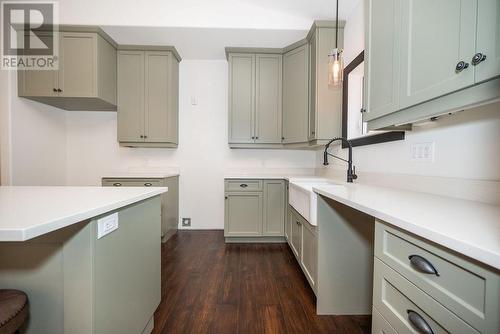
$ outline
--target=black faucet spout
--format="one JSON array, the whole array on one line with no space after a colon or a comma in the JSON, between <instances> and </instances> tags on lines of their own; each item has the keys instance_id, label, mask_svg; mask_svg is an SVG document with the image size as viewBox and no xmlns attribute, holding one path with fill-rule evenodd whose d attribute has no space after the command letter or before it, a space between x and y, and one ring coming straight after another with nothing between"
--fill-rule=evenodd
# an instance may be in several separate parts
<instances>
[{"instance_id":1,"label":"black faucet spout","mask_svg":"<svg viewBox=\"0 0 500 334\"><path fill-rule=\"evenodd\" d=\"M348 163L347 176L347 182L352 183L354 179L357 179L357 175L355 173L355 167L353 166L352 151L352 146L350 142L350 141L345 138L341 137L336 137L332 139L325 145L324 156L323 166L324 165L328 165L328 157L329 155L336 158L346 162ZM328 154L329 145L335 141L341 141L347 145L349 151L348 152L348 160L343 159L329 153Z\"/></svg>"}]
</instances>

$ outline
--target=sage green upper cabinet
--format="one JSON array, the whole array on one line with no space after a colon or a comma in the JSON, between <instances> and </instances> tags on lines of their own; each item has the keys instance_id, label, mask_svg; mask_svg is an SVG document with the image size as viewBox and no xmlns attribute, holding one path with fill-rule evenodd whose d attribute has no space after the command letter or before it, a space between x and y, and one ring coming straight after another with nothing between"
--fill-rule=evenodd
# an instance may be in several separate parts
<instances>
[{"instance_id":1,"label":"sage green upper cabinet","mask_svg":"<svg viewBox=\"0 0 500 334\"><path fill-rule=\"evenodd\" d=\"M411 123L497 101L500 97L500 2L496 0L367 0L367 12L365 62L365 106L366 112L363 117L368 123L368 130L375 130L396 125Z\"/></svg>"},{"instance_id":2,"label":"sage green upper cabinet","mask_svg":"<svg viewBox=\"0 0 500 334\"><path fill-rule=\"evenodd\" d=\"M256 66L256 95L255 104L256 108L255 117L255 129L254 131L256 143L281 143L282 131L282 56L275 54L258 54L255 56Z\"/></svg>"},{"instance_id":3,"label":"sage green upper cabinet","mask_svg":"<svg viewBox=\"0 0 500 334\"><path fill-rule=\"evenodd\" d=\"M401 109L429 100L474 84L474 71L469 61L475 53L477 0L404 0L402 4L401 67L400 104ZM460 64L464 64L467 68L459 69Z\"/></svg>"},{"instance_id":4,"label":"sage green upper cabinet","mask_svg":"<svg viewBox=\"0 0 500 334\"><path fill-rule=\"evenodd\" d=\"M366 42L365 57L365 100L367 104L366 108L367 112L363 115L365 121L371 120L398 110L399 106L399 74L400 52L401 16L401 0L368 0L366 9L367 13L367 22L365 28L365 38Z\"/></svg>"},{"instance_id":5,"label":"sage green upper cabinet","mask_svg":"<svg viewBox=\"0 0 500 334\"><path fill-rule=\"evenodd\" d=\"M173 47L120 46L118 53L118 140L122 146L137 147L178 147L178 105L179 57Z\"/></svg>"},{"instance_id":6,"label":"sage green upper cabinet","mask_svg":"<svg viewBox=\"0 0 500 334\"><path fill-rule=\"evenodd\" d=\"M308 36L310 56L310 69L309 73L310 77L309 118L308 140L328 140L334 137L341 136L342 114L342 89L331 88L328 84L328 55L335 46L335 21L321 21L314 24ZM338 39L338 47L343 48L343 23L339 23Z\"/></svg>"},{"instance_id":7,"label":"sage green upper cabinet","mask_svg":"<svg viewBox=\"0 0 500 334\"><path fill-rule=\"evenodd\" d=\"M500 1L496 0L478 0L477 40L476 49L476 53L480 53L487 58L474 66L475 70L475 81L480 82L500 75Z\"/></svg>"},{"instance_id":8,"label":"sage green upper cabinet","mask_svg":"<svg viewBox=\"0 0 500 334\"><path fill-rule=\"evenodd\" d=\"M58 70L48 71L40 71L22 70L18 71L18 95L43 103L67 110L95 110L112 111L116 110L116 45L112 39L97 27L81 27L61 26L58 36L59 42L59 53Z\"/></svg>"},{"instance_id":9,"label":"sage green upper cabinet","mask_svg":"<svg viewBox=\"0 0 500 334\"><path fill-rule=\"evenodd\" d=\"M283 54L283 141L286 143L302 143L308 141L309 101L309 48L307 43Z\"/></svg>"},{"instance_id":10,"label":"sage green upper cabinet","mask_svg":"<svg viewBox=\"0 0 500 334\"><path fill-rule=\"evenodd\" d=\"M229 54L229 63L229 143L254 143L255 111L255 54Z\"/></svg>"},{"instance_id":11,"label":"sage green upper cabinet","mask_svg":"<svg viewBox=\"0 0 500 334\"><path fill-rule=\"evenodd\" d=\"M144 52L140 51L128 50L130 51L118 51L118 74L117 78L118 84L117 88L118 96L118 142L127 142L144 141L143 137L144 129L144 88L145 76L144 59L145 57Z\"/></svg>"},{"instance_id":12,"label":"sage green upper cabinet","mask_svg":"<svg viewBox=\"0 0 500 334\"><path fill-rule=\"evenodd\" d=\"M229 65L229 144L270 144L281 143L282 129L282 56L277 54L234 53L229 53L228 57Z\"/></svg>"}]
</instances>

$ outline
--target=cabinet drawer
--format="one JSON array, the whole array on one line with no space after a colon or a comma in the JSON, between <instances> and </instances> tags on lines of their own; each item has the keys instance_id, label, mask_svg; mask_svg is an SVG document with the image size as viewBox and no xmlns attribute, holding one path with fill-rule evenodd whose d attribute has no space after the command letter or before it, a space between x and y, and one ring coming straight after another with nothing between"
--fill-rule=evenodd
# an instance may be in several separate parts
<instances>
[{"instance_id":1,"label":"cabinet drawer","mask_svg":"<svg viewBox=\"0 0 500 334\"><path fill-rule=\"evenodd\" d=\"M373 302L375 307L393 328L399 333L432 333L436 334L445 333L479 333L458 317L380 260L375 257L374 270L374 281ZM427 327L429 329L427 332L417 327L417 323L421 324L420 328Z\"/></svg>"},{"instance_id":2,"label":"cabinet drawer","mask_svg":"<svg viewBox=\"0 0 500 334\"><path fill-rule=\"evenodd\" d=\"M375 236L375 256L384 262L472 326L482 332L498 333L500 328L498 319L500 299L500 278L499 274L471 262L440 247L381 223L377 221ZM437 274L427 273L422 270L422 266L431 265L428 269L435 268Z\"/></svg>"},{"instance_id":3,"label":"cabinet drawer","mask_svg":"<svg viewBox=\"0 0 500 334\"><path fill-rule=\"evenodd\" d=\"M103 179L102 181L102 185L105 186L113 186L120 187L118 186L129 187L159 187L163 186L162 181L163 180L153 179Z\"/></svg>"},{"instance_id":4,"label":"cabinet drawer","mask_svg":"<svg viewBox=\"0 0 500 334\"><path fill-rule=\"evenodd\" d=\"M378 310L374 307L373 306L372 313L372 333L375 334L397 334L397 333L383 317Z\"/></svg>"},{"instance_id":5,"label":"cabinet drawer","mask_svg":"<svg viewBox=\"0 0 500 334\"><path fill-rule=\"evenodd\" d=\"M263 189L263 181L261 180L255 180L235 179L227 179L229 180L225 180L225 190L228 191L262 191Z\"/></svg>"}]
</instances>

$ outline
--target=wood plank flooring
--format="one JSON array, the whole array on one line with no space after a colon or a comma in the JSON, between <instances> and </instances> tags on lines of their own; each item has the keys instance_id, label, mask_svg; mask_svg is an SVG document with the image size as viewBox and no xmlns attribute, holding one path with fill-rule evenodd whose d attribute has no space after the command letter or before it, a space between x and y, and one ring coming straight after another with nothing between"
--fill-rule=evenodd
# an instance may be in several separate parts
<instances>
[{"instance_id":1,"label":"wood plank flooring","mask_svg":"<svg viewBox=\"0 0 500 334\"><path fill-rule=\"evenodd\" d=\"M155 314L155 327L152 333L166 333L170 334L185 333L215 333L219 334L252 333L370 333L370 316L317 316L315 310L315 296L287 244L224 244L223 231L180 231L162 246L162 300Z\"/></svg>"}]
</instances>

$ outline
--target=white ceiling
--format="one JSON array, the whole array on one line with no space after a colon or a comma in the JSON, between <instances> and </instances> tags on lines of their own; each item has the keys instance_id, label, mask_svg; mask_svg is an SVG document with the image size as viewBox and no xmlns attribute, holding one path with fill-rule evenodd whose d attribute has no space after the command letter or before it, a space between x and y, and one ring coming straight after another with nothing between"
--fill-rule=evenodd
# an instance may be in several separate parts
<instances>
[{"instance_id":1,"label":"white ceiling","mask_svg":"<svg viewBox=\"0 0 500 334\"><path fill-rule=\"evenodd\" d=\"M66 24L101 25L119 44L161 44L174 45L184 59L224 59L224 46L282 47L303 38L315 19L335 19L335 0L329 0L144 0L140 1L136 0L59 0L60 22ZM361 0L339 0L339 20L345 20Z\"/></svg>"}]
</instances>

